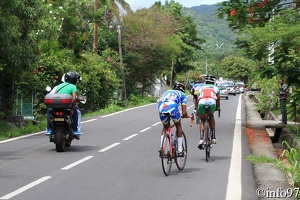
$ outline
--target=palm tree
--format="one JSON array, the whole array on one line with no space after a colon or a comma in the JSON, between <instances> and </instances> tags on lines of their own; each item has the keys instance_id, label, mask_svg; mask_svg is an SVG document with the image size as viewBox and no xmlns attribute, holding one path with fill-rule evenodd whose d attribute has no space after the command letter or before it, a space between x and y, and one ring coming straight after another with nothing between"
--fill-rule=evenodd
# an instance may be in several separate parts
<instances>
[{"instance_id":1,"label":"palm tree","mask_svg":"<svg viewBox=\"0 0 300 200\"><path fill-rule=\"evenodd\" d=\"M103 23L107 25L107 28L111 23L112 22L116 20L118 24L119 23L121 22L122 11L129 12L131 12L131 10L130 6L126 1L122 0L95 0L94 6L94 10L95 14L97 12L99 7L99 2L101 7L104 7L104 16L105 16L102 21ZM94 53L97 54L98 52L98 44L97 46L98 38L98 26L97 19L94 24Z\"/></svg>"}]
</instances>

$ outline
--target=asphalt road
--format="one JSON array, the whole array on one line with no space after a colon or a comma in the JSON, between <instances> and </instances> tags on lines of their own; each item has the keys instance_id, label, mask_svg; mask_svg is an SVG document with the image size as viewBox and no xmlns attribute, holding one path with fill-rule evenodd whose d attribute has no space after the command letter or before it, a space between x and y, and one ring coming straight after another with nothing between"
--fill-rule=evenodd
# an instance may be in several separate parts
<instances>
[{"instance_id":1,"label":"asphalt road","mask_svg":"<svg viewBox=\"0 0 300 200\"><path fill-rule=\"evenodd\" d=\"M80 141L73 141L72 146L62 153L57 153L54 146L43 133L37 133L17 140L0 142L0 199L27 200L46 200L50 199L63 200L151 200L155 199L168 200L182 199L186 200L203 199L217 200L228 199L258 199L255 193L257 187L253 171L253 165L243 157L250 154L245 131L245 106L239 95L229 97L229 100L221 100L221 115L219 119L215 113L217 123L216 134L218 143L212 147L211 160L207 163L205 159L205 153L197 148L199 133L197 126L189 127L189 119L183 119L183 128L187 136L188 152L187 164L183 171L178 171L174 163L171 173L167 178L163 173L158 152L161 127L157 112L157 104L152 104L104 116L83 119L82 126L83 134ZM188 101L189 113L192 113L192 100L190 95Z\"/></svg>"}]
</instances>

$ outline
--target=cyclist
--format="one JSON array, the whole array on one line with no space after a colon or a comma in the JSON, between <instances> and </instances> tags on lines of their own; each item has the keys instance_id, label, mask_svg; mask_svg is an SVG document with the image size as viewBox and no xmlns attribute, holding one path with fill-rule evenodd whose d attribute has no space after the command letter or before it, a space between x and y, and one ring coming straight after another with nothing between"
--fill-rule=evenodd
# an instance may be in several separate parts
<instances>
[{"instance_id":1,"label":"cyclist","mask_svg":"<svg viewBox=\"0 0 300 200\"><path fill-rule=\"evenodd\" d=\"M199 90L204 84L201 80L197 80L193 86L191 88L191 95L193 95L194 109L194 113L197 114L198 101L197 99L198 97L196 93L195 92Z\"/></svg>"},{"instance_id":2,"label":"cyclist","mask_svg":"<svg viewBox=\"0 0 300 200\"><path fill-rule=\"evenodd\" d=\"M159 116L163 126L161 134L161 143L159 144L162 144L163 137L167 130L169 126L170 122L168 117L166 114L170 114L170 119L172 119L176 127L176 132L178 144L178 156L183 156L182 147L182 131L183 133L181 122L181 116L179 107L181 104L182 115L183 119L188 117L187 113L187 109L186 107L187 101L186 96L184 92L185 91L185 87L182 83L178 82L177 82L173 85L172 90L167 90L159 100L158 98L158 106Z\"/></svg>"},{"instance_id":3,"label":"cyclist","mask_svg":"<svg viewBox=\"0 0 300 200\"><path fill-rule=\"evenodd\" d=\"M209 112L208 114L210 119L209 121L209 125L211 129L212 137L212 141L215 145L217 142L215 134L215 126L214 111L220 109L220 91L216 85L215 87L215 77L211 75L206 75L202 76L202 81L204 84L196 93L198 96L198 113L201 120L201 122L199 126L200 134L200 140L198 146L199 150L203 148L203 146L204 124L204 123L206 116L206 111L204 107L206 105L210 105Z\"/></svg>"}]
</instances>

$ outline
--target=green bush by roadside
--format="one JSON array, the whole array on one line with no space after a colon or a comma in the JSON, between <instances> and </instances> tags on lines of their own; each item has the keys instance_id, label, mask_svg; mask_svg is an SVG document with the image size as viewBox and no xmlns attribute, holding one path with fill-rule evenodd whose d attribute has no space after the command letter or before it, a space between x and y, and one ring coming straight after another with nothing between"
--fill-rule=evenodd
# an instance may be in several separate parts
<instances>
[{"instance_id":1,"label":"green bush by roadside","mask_svg":"<svg viewBox=\"0 0 300 200\"><path fill-rule=\"evenodd\" d=\"M45 131L46 127L46 117L44 116L40 116L38 121L26 120L25 120L23 125L17 125L13 123L10 122L0 121L0 140L2 140L20 136L41 131ZM134 107L151 103L156 103L158 98L154 97L139 97L133 96L135 97L130 97L134 100L126 102L126 106L120 106L115 104L111 104L107 106L105 108L98 111L89 113L83 114L83 117L88 117L107 114L123 110Z\"/></svg>"}]
</instances>

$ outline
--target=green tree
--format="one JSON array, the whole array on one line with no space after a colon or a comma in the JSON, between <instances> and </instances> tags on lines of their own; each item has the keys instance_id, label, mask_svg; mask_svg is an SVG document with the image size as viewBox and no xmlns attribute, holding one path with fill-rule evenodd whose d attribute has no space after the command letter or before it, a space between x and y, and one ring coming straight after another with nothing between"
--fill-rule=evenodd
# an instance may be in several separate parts
<instances>
[{"instance_id":1,"label":"green tree","mask_svg":"<svg viewBox=\"0 0 300 200\"><path fill-rule=\"evenodd\" d=\"M0 27L1 31L0 36L0 94L1 101L0 108L6 114L1 116L10 115L13 107L13 95L22 82L20 79L22 72L30 69L34 64L37 59L37 48L35 40L35 36L38 18L35 8L39 8L41 6L40 1L28 0L13 0L9 1L0 1L0 10L1 14L0 19Z\"/></svg>"},{"instance_id":2,"label":"green tree","mask_svg":"<svg viewBox=\"0 0 300 200\"><path fill-rule=\"evenodd\" d=\"M263 1L259 0L245 1L233 0L228 1L224 1L219 4L218 13L218 18L225 18L228 22L230 27L237 33L242 36L237 39L236 43L238 47L246 49L246 52L253 52L251 48L253 47L248 41L243 31L244 29L260 27L264 27L266 23L270 21L275 16L279 14L282 10L286 9L289 5L293 5L296 11L299 7L300 2L283 2L280 0L271 0L273 1L265 0ZM262 68L262 63L268 53L267 53L266 49L269 45L261 44L256 48L256 54L251 56L258 61L258 69Z\"/></svg>"},{"instance_id":3,"label":"green tree","mask_svg":"<svg viewBox=\"0 0 300 200\"><path fill-rule=\"evenodd\" d=\"M278 75L286 78L286 83L300 85L299 78L300 74L299 69L299 46L300 42L299 37L299 27L300 19L298 13L292 9L282 10L281 15L276 15L273 20L268 22L264 27L260 27L245 29L242 36L240 36L248 45L248 54L255 58L258 53L261 53L266 59L259 72L264 76L270 76ZM271 59L274 64L267 62ZM264 52L260 52L261 49L264 49Z\"/></svg>"},{"instance_id":4,"label":"green tree","mask_svg":"<svg viewBox=\"0 0 300 200\"><path fill-rule=\"evenodd\" d=\"M248 60L242 57L238 57L231 55L233 56L228 56L223 59L220 64L221 72L222 70L222 75L224 78L228 78L233 79L238 81L242 81L247 82L250 77L251 77L251 73L253 70L255 66L255 62L251 61L253 60Z\"/></svg>"},{"instance_id":5,"label":"green tree","mask_svg":"<svg viewBox=\"0 0 300 200\"><path fill-rule=\"evenodd\" d=\"M126 15L124 18L124 29L122 30L125 52L125 59L127 75L130 79L127 85L133 87L138 83L142 83L145 89L149 89L158 77L159 78L167 68L171 67L171 62L181 50L177 45L182 40L174 35L176 34L177 28L176 22L170 13L157 8L153 8L149 9L145 9L139 10L134 13ZM134 91L134 88L130 89Z\"/></svg>"},{"instance_id":6,"label":"green tree","mask_svg":"<svg viewBox=\"0 0 300 200\"><path fill-rule=\"evenodd\" d=\"M177 44L182 50L180 54L173 60L175 64L174 69L175 75L182 72L184 73L190 70L195 69L195 66L191 65L191 64L195 57L198 51L202 51L202 44L206 41L198 36L197 24L195 23L190 15L184 15L182 5L178 3L173 0L169 1L166 1L165 5L161 7L171 13L174 17L178 24L178 30L176 33L177 37L179 37L182 42Z\"/></svg>"}]
</instances>

